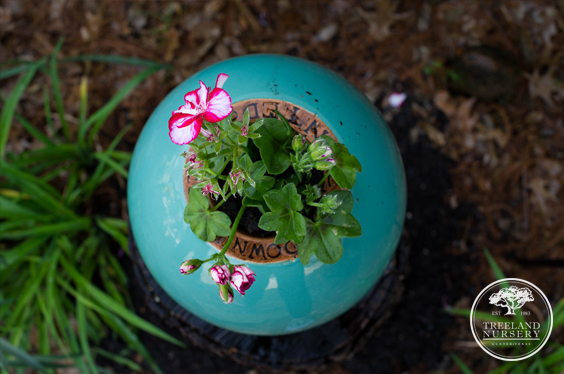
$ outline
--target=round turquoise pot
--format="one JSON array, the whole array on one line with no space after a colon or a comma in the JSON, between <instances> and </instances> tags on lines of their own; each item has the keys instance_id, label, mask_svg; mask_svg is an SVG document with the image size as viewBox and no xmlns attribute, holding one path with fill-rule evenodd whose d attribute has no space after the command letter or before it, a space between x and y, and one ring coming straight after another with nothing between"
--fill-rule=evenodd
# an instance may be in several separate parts
<instances>
[{"instance_id":1,"label":"round turquoise pot","mask_svg":"<svg viewBox=\"0 0 564 374\"><path fill-rule=\"evenodd\" d=\"M381 277L399 242L406 209L406 186L404 170L398 149L390 130L375 108L359 90L337 74L317 64L289 56L263 54L233 58L208 67L180 84L157 107L142 131L133 155L128 186L128 201L132 230L140 252L148 268L161 287L180 305L203 320L223 328L242 333L260 335L278 335L299 332L322 324L340 315L360 300ZM208 274L209 262L192 275L181 275L178 268L184 260L195 258L203 259L218 251L208 243L199 240L184 221L183 214L186 203L183 187L183 158L178 155L189 147L172 144L168 134L168 121L173 111L183 104L184 94L199 87L198 79L213 87L218 73L227 73L229 78L223 87L230 95L233 103L256 98L281 100L298 105L314 114L330 128L339 141L345 144L351 153L357 157L363 168L352 191L355 199L353 214L362 226L362 236L355 238L343 238L344 254L336 264L324 265L313 256L306 267L297 260L268 264L248 263L256 274L256 281L243 297L236 293L234 302L228 305L223 303L218 294L218 288ZM242 263L237 258L232 263Z\"/></svg>"}]
</instances>

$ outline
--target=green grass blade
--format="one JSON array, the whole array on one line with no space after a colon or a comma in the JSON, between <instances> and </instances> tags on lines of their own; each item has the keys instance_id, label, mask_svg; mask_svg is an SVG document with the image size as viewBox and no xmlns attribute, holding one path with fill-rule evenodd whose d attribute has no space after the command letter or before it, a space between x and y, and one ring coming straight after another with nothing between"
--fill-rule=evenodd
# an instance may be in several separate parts
<instances>
[{"instance_id":1,"label":"green grass blade","mask_svg":"<svg viewBox=\"0 0 564 374\"><path fill-rule=\"evenodd\" d=\"M128 174L127 170L118 163L112 159L107 155L105 153L97 152L95 154L94 152L94 157L100 161L106 164L110 167L116 172L120 174L125 178L127 179L128 178Z\"/></svg>"},{"instance_id":2,"label":"green grass blade","mask_svg":"<svg viewBox=\"0 0 564 374\"><path fill-rule=\"evenodd\" d=\"M495 261L488 249L484 247L483 250L487 260L497 280L500 280L506 278L505 276Z\"/></svg>"},{"instance_id":3,"label":"green grass blade","mask_svg":"<svg viewBox=\"0 0 564 374\"><path fill-rule=\"evenodd\" d=\"M44 236L36 236L18 244L17 246L10 250L5 250L0 252L0 255L4 261L0 261L0 270L2 270L6 267L8 267L20 261L31 252L41 247L41 245L48 239Z\"/></svg>"},{"instance_id":4,"label":"green grass blade","mask_svg":"<svg viewBox=\"0 0 564 374\"><path fill-rule=\"evenodd\" d=\"M132 57L126 57L114 55L101 55L93 54L91 55L85 55L75 56L64 58L59 61L63 62L86 61L91 61L111 63L134 65L140 66L153 67L163 68L168 69L172 68L172 64L161 63L154 61L148 60Z\"/></svg>"},{"instance_id":5,"label":"green grass blade","mask_svg":"<svg viewBox=\"0 0 564 374\"><path fill-rule=\"evenodd\" d=\"M82 218L76 220L65 222L37 226L27 229L4 231L0 232L0 239L21 239L30 236L34 236L38 235L66 233L78 231L87 230L91 227L91 222L89 218Z\"/></svg>"},{"instance_id":6,"label":"green grass blade","mask_svg":"<svg viewBox=\"0 0 564 374\"><path fill-rule=\"evenodd\" d=\"M8 219L12 220L17 219L29 219L33 221L46 222L53 219L53 217L49 215L45 215L37 211L21 205L18 202L11 199L0 196L0 218Z\"/></svg>"},{"instance_id":7,"label":"green grass blade","mask_svg":"<svg viewBox=\"0 0 564 374\"><path fill-rule=\"evenodd\" d=\"M55 146L55 143L44 134L33 126L30 122L25 119L24 117L17 113L15 113L16 118L28 133L34 137L36 139L40 141L47 146Z\"/></svg>"},{"instance_id":8,"label":"green grass blade","mask_svg":"<svg viewBox=\"0 0 564 374\"><path fill-rule=\"evenodd\" d=\"M126 125L128 126L124 127L112 141L110 145L105 151L105 153L111 156L111 154L114 150L117 145L122 138L132 127L132 125Z\"/></svg>"},{"instance_id":9,"label":"green grass blade","mask_svg":"<svg viewBox=\"0 0 564 374\"><path fill-rule=\"evenodd\" d=\"M62 126L64 136L65 135L66 139L70 141L70 134L67 122L65 118L65 111L60 87L60 83L57 70L57 62L56 57L60 50L64 41L64 38L60 38L55 47L53 51L50 59L49 68L49 74L50 74L53 86L53 91L57 112L59 115Z\"/></svg>"},{"instance_id":10,"label":"green grass blade","mask_svg":"<svg viewBox=\"0 0 564 374\"><path fill-rule=\"evenodd\" d=\"M11 344L6 340L0 337L0 350L12 355L18 360L25 364L26 367L30 367L40 371L44 371L45 367L33 357L24 351L16 347Z\"/></svg>"},{"instance_id":11,"label":"green grass blade","mask_svg":"<svg viewBox=\"0 0 564 374\"><path fill-rule=\"evenodd\" d=\"M135 362L125 357L118 355L112 353L107 351L100 348L94 347L92 351L101 356L110 360L111 360L120 365L127 366L130 370L137 371L142 371L142 367Z\"/></svg>"},{"instance_id":12,"label":"green grass blade","mask_svg":"<svg viewBox=\"0 0 564 374\"><path fill-rule=\"evenodd\" d=\"M41 60L37 62L25 62L20 65L11 68L5 69L0 70L0 80L3 79L8 78L21 73L29 70L33 68L36 63L40 62L45 63L45 62Z\"/></svg>"},{"instance_id":13,"label":"green grass blade","mask_svg":"<svg viewBox=\"0 0 564 374\"><path fill-rule=\"evenodd\" d=\"M83 134L85 132L82 130L86 123L87 104L88 100L88 77L82 77L81 80L79 92L80 97L79 116L79 134ZM79 136L79 141L84 142L82 141L86 140Z\"/></svg>"},{"instance_id":14,"label":"green grass blade","mask_svg":"<svg viewBox=\"0 0 564 374\"><path fill-rule=\"evenodd\" d=\"M109 155L109 156L118 161L126 161L128 164L131 160L132 156L132 154L128 152L118 151L112 151Z\"/></svg>"},{"instance_id":15,"label":"green grass blade","mask_svg":"<svg viewBox=\"0 0 564 374\"><path fill-rule=\"evenodd\" d=\"M76 316L77 320L79 340L82 352L85 355L86 361L91 370L92 374L97 372L91 352L90 344L88 340L87 329L86 312L84 304L80 300L76 300L76 310L77 314Z\"/></svg>"},{"instance_id":16,"label":"green grass blade","mask_svg":"<svg viewBox=\"0 0 564 374\"><path fill-rule=\"evenodd\" d=\"M42 282L47 272L49 263L45 261L41 266L38 272L32 277L28 278L26 282L22 292L18 295L18 299L10 316L5 322L5 326L16 326L15 322L21 319L24 308L29 305L33 297L39 290Z\"/></svg>"},{"instance_id":17,"label":"green grass blade","mask_svg":"<svg viewBox=\"0 0 564 374\"><path fill-rule=\"evenodd\" d=\"M77 215L62 204L60 193L51 186L40 179L30 174L20 170L0 160L0 174L5 176L17 185L35 201L39 205L43 207L54 215L62 216L63 218L76 219Z\"/></svg>"},{"instance_id":18,"label":"green grass blade","mask_svg":"<svg viewBox=\"0 0 564 374\"><path fill-rule=\"evenodd\" d=\"M452 353L450 355L456 364L464 374L473 374L473 373L464 363L458 356Z\"/></svg>"},{"instance_id":19,"label":"green grass blade","mask_svg":"<svg viewBox=\"0 0 564 374\"><path fill-rule=\"evenodd\" d=\"M560 346L557 349L542 360L542 365L546 367L548 367L557 363L561 363L564 362L564 346Z\"/></svg>"},{"instance_id":20,"label":"green grass blade","mask_svg":"<svg viewBox=\"0 0 564 374\"><path fill-rule=\"evenodd\" d=\"M150 354L142 343L139 339L137 335L131 331L128 326L125 325L122 320L113 315L109 314L102 317L107 325L114 331L132 348L141 354L151 367L157 374L163 374L163 373L158 366Z\"/></svg>"},{"instance_id":21,"label":"green grass blade","mask_svg":"<svg viewBox=\"0 0 564 374\"><path fill-rule=\"evenodd\" d=\"M34 76L40 64L36 63L30 67L28 72L19 79L14 88L7 99L0 115L0 158L3 158L6 144L8 139L9 132L17 105L22 95Z\"/></svg>"},{"instance_id":22,"label":"green grass blade","mask_svg":"<svg viewBox=\"0 0 564 374\"><path fill-rule=\"evenodd\" d=\"M123 249L127 251L128 239L119 229L115 227L115 219L103 218L96 218L96 222L99 227L113 238Z\"/></svg>"},{"instance_id":23,"label":"green grass blade","mask_svg":"<svg viewBox=\"0 0 564 374\"><path fill-rule=\"evenodd\" d=\"M148 77L160 69L158 66L153 66L136 75L129 81L101 108L94 113L87 121L83 131L85 132L91 129L90 138L90 143L92 143L93 139L109 116L124 98L136 87Z\"/></svg>"},{"instance_id":24,"label":"green grass blade","mask_svg":"<svg viewBox=\"0 0 564 374\"><path fill-rule=\"evenodd\" d=\"M69 275L77 285L84 288L85 292L93 299L113 313L119 316L132 325L141 329L157 337L175 344L184 348L185 344L176 339L165 332L144 320L114 300L105 293L88 281L63 257L61 259L61 263Z\"/></svg>"}]
</instances>

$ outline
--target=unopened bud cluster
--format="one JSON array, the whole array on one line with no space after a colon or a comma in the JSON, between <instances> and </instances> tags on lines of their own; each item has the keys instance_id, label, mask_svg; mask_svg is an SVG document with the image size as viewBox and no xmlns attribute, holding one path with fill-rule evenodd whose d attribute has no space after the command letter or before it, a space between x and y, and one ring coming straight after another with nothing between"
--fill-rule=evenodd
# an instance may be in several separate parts
<instances>
[{"instance_id":1,"label":"unopened bud cluster","mask_svg":"<svg viewBox=\"0 0 564 374\"><path fill-rule=\"evenodd\" d=\"M333 151L324 138L319 138L308 144L307 140L301 135L296 135L293 140L292 145L295 155L292 160L294 168L297 172L308 172L315 168L315 169L323 171L331 169L336 163L332 157Z\"/></svg>"}]
</instances>

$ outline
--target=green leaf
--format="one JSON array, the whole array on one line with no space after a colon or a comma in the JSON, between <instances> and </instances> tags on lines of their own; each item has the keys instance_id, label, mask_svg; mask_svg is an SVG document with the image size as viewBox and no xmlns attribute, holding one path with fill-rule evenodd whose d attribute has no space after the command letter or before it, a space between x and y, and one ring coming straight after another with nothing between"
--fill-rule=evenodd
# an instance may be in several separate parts
<instances>
[{"instance_id":1,"label":"green leaf","mask_svg":"<svg viewBox=\"0 0 564 374\"><path fill-rule=\"evenodd\" d=\"M185 209L184 215L184 219L186 223L190 224L191 229L198 238L204 241L211 242L218 236L228 236L231 231L230 227L231 221L227 214L222 212L209 210L209 199L201 194L201 189L191 188L189 192L189 202Z\"/></svg>"},{"instance_id":2,"label":"green leaf","mask_svg":"<svg viewBox=\"0 0 564 374\"><path fill-rule=\"evenodd\" d=\"M356 181L356 173L363 171L360 163L356 157L350 154L346 146L341 143L337 143L331 138L327 136L322 136L333 151L331 158L335 159L336 165L330 169L329 174L341 188L352 189Z\"/></svg>"},{"instance_id":3,"label":"green leaf","mask_svg":"<svg viewBox=\"0 0 564 374\"><path fill-rule=\"evenodd\" d=\"M13 118L18 103L25 90L31 81L36 71L40 65L36 63L31 66L29 71L19 79L14 88L7 99L0 115L0 158L4 157L4 152Z\"/></svg>"},{"instance_id":4,"label":"green leaf","mask_svg":"<svg viewBox=\"0 0 564 374\"><path fill-rule=\"evenodd\" d=\"M261 213L264 214L270 211L270 210L264 199L257 200L250 198L246 195L243 199L242 204L243 205L247 207L254 207L258 208Z\"/></svg>"},{"instance_id":5,"label":"green leaf","mask_svg":"<svg viewBox=\"0 0 564 374\"><path fill-rule=\"evenodd\" d=\"M243 126L248 126L250 121L250 115L249 110L247 107L246 109L243 116Z\"/></svg>"},{"instance_id":6,"label":"green leaf","mask_svg":"<svg viewBox=\"0 0 564 374\"><path fill-rule=\"evenodd\" d=\"M260 118L262 119L257 119L249 128L249 138L251 134L255 136L255 138L259 136L258 134L252 134L258 130L264 123L264 119Z\"/></svg>"},{"instance_id":7,"label":"green leaf","mask_svg":"<svg viewBox=\"0 0 564 374\"><path fill-rule=\"evenodd\" d=\"M306 265L313 254L323 263L332 264L338 261L341 257L343 253L343 249L340 237L358 237L363 233L360 224L351 213L353 206L353 194L349 191L332 191L327 196L336 196L336 201L339 205L333 214L321 214L321 208L317 208L316 221L307 220L307 232L306 237L302 243L298 244L298 253L301 263Z\"/></svg>"},{"instance_id":8,"label":"green leaf","mask_svg":"<svg viewBox=\"0 0 564 374\"><path fill-rule=\"evenodd\" d=\"M362 233L360 224L350 212L352 211L354 198L350 191L332 191L325 196L335 196L337 204L340 204L333 214L321 214L321 208L318 208L316 217L318 221L322 222L322 224L332 226L336 229L336 235L339 237L359 237Z\"/></svg>"},{"instance_id":9,"label":"green leaf","mask_svg":"<svg viewBox=\"0 0 564 374\"><path fill-rule=\"evenodd\" d=\"M254 187L249 183L245 181L244 188L245 197L246 196L254 200L263 200L263 195L269 190L273 187L276 181L274 177L264 176L267 171L266 167L263 161L259 161L252 164L248 171L255 183Z\"/></svg>"},{"instance_id":10,"label":"green leaf","mask_svg":"<svg viewBox=\"0 0 564 374\"><path fill-rule=\"evenodd\" d=\"M261 137L253 140L254 144L258 147L261 157L264 162L269 173L275 175L282 174L291 164L290 151L287 145L291 143L292 137L292 133L288 134L286 126L278 119L268 118L263 121L263 125L255 132L261 135Z\"/></svg>"},{"instance_id":11,"label":"green leaf","mask_svg":"<svg viewBox=\"0 0 564 374\"><path fill-rule=\"evenodd\" d=\"M323 263L328 264L334 264L342 257L343 251L343 247L341 241L337 236L338 230L333 226L327 225L320 222L314 222L309 219L306 219L306 235L304 240L298 244L298 255L302 264L305 265L309 262L311 255L315 254L318 259Z\"/></svg>"},{"instance_id":12,"label":"green leaf","mask_svg":"<svg viewBox=\"0 0 564 374\"><path fill-rule=\"evenodd\" d=\"M296 243L300 243L304 238L306 231L306 224L305 217L300 212L304 207L301 201L301 197L298 193L294 183L286 184L281 190L273 190L268 192L264 195L264 199L271 211L261 216L258 226L264 230L271 231L277 231L274 243L281 244L290 241Z\"/></svg>"},{"instance_id":13,"label":"green leaf","mask_svg":"<svg viewBox=\"0 0 564 374\"><path fill-rule=\"evenodd\" d=\"M332 158L335 159L336 165L330 169L329 173L341 188L352 189L356 181L356 173L362 171L361 165L355 156L350 155L349 151L345 145L337 142L333 148L332 146L333 151Z\"/></svg>"}]
</instances>

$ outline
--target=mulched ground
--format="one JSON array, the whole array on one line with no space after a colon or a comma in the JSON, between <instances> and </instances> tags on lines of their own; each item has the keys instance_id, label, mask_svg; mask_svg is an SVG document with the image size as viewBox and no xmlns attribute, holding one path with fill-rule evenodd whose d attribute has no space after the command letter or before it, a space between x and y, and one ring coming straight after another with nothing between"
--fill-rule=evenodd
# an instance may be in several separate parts
<instances>
[{"instance_id":1,"label":"mulched ground","mask_svg":"<svg viewBox=\"0 0 564 374\"><path fill-rule=\"evenodd\" d=\"M439 369L456 373L447 353L455 352L478 373L497 365L475 346L465 318L451 318L440 310L450 306L469 308L475 295L494 279L481 251L484 246L490 250L507 276L516 276L537 284L553 303L564 297L564 188L564 4L553 1L439 1L356 1L222 0L181 2L117 1L64 1L41 2L6 0L0 3L0 62L37 59L50 53L60 36L66 37L60 57L82 54L115 54L172 63L173 69L156 73L131 94L111 117L97 141L103 148L125 125L134 124L119 147L130 152L150 112L173 87L202 68L226 58L249 53L284 53L315 61L341 74L364 92L382 111L401 147L410 188L406 234L413 243L404 297L388 322L353 360L323 368L319 372L425 372ZM88 78L90 114L142 68L97 63L65 63L60 70L69 123L78 117L78 89L81 77ZM161 358L162 368L232 373L253 372L252 368L238 366L194 347L184 354L161 342L149 349ZM41 85L48 80L38 76L24 96L18 110L40 128L44 128ZM106 213L127 218L124 182L116 178L98 192L97 201L105 201ZM9 146L15 152L38 146L16 125L10 133ZM391 107L387 101L391 92L405 92L409 97L400 109ZM9 93L16 79L0 81L2 92Z\"/></svg>"}]
</instances>

